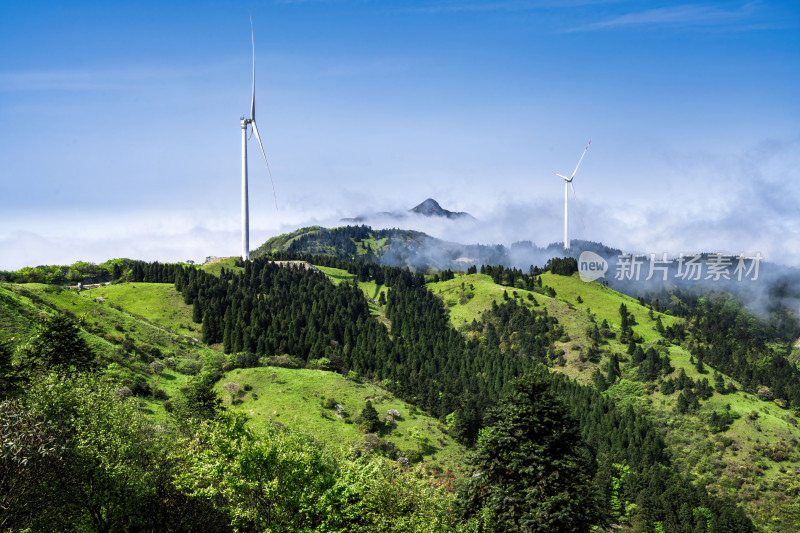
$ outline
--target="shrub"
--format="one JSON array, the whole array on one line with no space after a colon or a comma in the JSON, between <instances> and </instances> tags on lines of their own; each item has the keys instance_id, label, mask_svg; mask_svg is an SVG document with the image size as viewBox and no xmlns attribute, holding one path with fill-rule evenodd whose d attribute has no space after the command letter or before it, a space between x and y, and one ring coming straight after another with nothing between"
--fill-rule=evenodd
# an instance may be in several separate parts
<instances>
[{"instance_id":1,"label":"shrub","mask_svg":"<svg viewBox=\"0 0 800 533\"><path fill-rule=\"evenodd\" d=\"M243 387L244 390L249 392L250 391L251 391L253 387L252 386L251 384L245 384Z\"/></svg>"},{"instance_id":2,"label":"shrub","mask_svg":"<svg viewBox=\"0 0 800 533\"><path fill-rule=\"evenodd\" d=\"M309 359L307 362L306 367L311 369L315 369L328 370L331 363L330 358L322 357L318 359Z\"/></svg>"},{"instance_id":3,"label":"shrub","mask_svg":"<svg viewBox=\"0 0 800 533\"><path fill-rule=\"evenodd\" d=\"M129 388L135 396L146 396L150 395L151 391L149 384L142 381L138 381Z\"/></svg>"},{"instance_id":4,"label":"shrub","mask_svg":"<svg viewBox=\"0 0 800 533\"><path fill-rule=\"evenodd\" d=\"M248 352L246 353L240 353L236 354L235 359L234 365L238 368L250 368L255 367L259 365L259 357L255 354Z\"/></svg>"},{"instance_id":5,"label":"shrub","mask_svg":"<svg viewBox=\"0 0 800 533\"><path fill-rule=\"evenodd\" d=\"M408 462L413 464L420 462L423 458L422 453L418 450L411 449L413 450L406 450L405 452L401 452L407 459Z\"/></svg>"},{"instance_id":6,"label":"shrub","mask_svg":"<svg viewBox=\"0 0 800 533\"><path fill-rule=\"evenodd\" d=\"M303 366L301 361L294 357L285 354L281 355L268 357L268 364L271 366L286 368L300 368Z\"/></svg>"},{"instance_id":7,"label":"shrub","mask_svg":"<svg viewBox=\"0 0 800 533\"><path fill-rule=\"evenodd\" d=\"M187 359L184 359L177 363L176 368L177 371L183 374L195 376L199 374L202 369L202 365L199 361Z\"/></svg>"}]
</instances>

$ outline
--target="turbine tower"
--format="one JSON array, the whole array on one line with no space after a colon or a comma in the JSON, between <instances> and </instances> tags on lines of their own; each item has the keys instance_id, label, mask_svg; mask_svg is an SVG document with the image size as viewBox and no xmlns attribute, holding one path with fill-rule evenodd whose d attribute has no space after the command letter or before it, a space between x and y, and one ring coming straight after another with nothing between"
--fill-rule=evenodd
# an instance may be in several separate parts
<instances>
[{"instance_id":1,"label":"turbine tower","mask_svg":"<svg viewBox=\"0 0 800 533\"><path fill-rule=\"evenodd\" d=\"M571 247L568 238L568 187L572 188L573 195L577 202L577 197L572 182L583 159L592 141L589 141L574 170L570 177L564 176L553 171L555 175L563 179L565 184L565 194L564 217L564 249L567 250Z\"/></svg>"},{"instance_id":2,"label":"turbine tower","mask_svg":"<svg viewBox=\"0 0 800 533\"><path fill-rule=\"evenodd\" d=\"M253 62L252 66L253 74L250 116L240 118L242 134L242 196L241 200L242 204L242 260L249 260L249 212L248 189L247 136L248 125L252 125L252 131L255 135L266 164L272 186L276 209L277 211L277 201L275 193L274 184L268 162L258 130L255 118L255 70L254 39L252 23L252 18L250 18L251 32L251 41Z\"/></svg>"}]
</instances>

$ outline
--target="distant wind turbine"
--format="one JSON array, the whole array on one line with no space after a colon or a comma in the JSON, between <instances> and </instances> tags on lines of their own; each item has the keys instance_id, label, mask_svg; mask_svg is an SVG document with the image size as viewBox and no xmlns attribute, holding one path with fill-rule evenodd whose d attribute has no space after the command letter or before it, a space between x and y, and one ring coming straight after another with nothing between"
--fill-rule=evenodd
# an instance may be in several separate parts
<instances>
[{"instance_id":1,"label":"distant wind turbine","mask_svg":"<svg viewBox=\"0 0 800 533\"><path fill-rule=\"evenodd\" d=\"M553 171L555 175L563 179L565 183L565 195L564 218L564 249L567 250L570 248L570 243L568 239L568 187L572 188L573 195L577 203L577 197L572 182L585 155L592 141L589 141L574 170L570 177L564 176Z\"/></svg>"},{"instance_id":2,"label":"distant wind turbine","mask_svg":"<svg viewBox=\"0 0 800 533\"><path fill-rule=\"evenodd\" d=\"M252 16L250 19L251 31L251 40L253 60L253 75L251 108L249 118L241 117L242 141L242 256L242 260L249 260L249 216L248 191L247 135L248 125L252 125L252 131L255 135L265 161L272 186L276 209L277 211L277 202L273 180L267 159L257 127L255 116L255 64L254 39L252 21Z\"/></svg>"}]
</instances>

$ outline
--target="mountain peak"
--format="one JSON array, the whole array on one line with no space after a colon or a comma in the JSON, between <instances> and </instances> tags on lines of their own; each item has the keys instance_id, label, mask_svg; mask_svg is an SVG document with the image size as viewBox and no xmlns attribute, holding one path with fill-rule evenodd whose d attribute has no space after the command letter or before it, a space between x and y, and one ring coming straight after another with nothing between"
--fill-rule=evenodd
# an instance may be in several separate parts
<instances>
[{"instance_id":1,"label":"mountain peak","mask_svg":"<svg viewBox=\"0 0 800 533\"><path fill-rule=\"evenodd\" d=\"M412 212L425 216L435 216L451 218L459 218L463 217L474 218L466 212L453 212L442 208L438 202L435 199L429 198L424 201L410 210Z\"/></svg>"},{"instance_id":2,"label":"mountain peak","mask_svg":"<svg viewBox=\"0 0 800 533\"><path fill-rule=\"evenodd\" d=\"M442 216L449 211L444 210L436 200L431 198L428 198L418 205L411 209L411 211L429 216L432 215L437 215Z\"/></svg>"},{"instance_id":3,"label":"mountain peak","mask_svg":"<svg viewBox=\"0 0 800 533\"><path fill-rule=\"evenodd\" d=\"M340 219L341 222L352 223L361 223L371 218L388 218L396 220L402 220L406 219L411 215L419 215L427 217L441 217L451 219L461 219L474 220L473 216L465 212L455 212L442 208L440 204L433 198L428 198L416 206L406 211L379 212L377 213L360 215L356 217Z\"/></svg>"}]
</instances>

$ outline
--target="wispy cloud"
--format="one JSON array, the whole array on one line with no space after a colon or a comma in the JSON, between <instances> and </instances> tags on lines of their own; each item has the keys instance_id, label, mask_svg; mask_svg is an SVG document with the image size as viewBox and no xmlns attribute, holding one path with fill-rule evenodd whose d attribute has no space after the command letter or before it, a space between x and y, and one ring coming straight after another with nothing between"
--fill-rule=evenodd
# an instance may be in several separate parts
<instances>
[{"instance_id":1,"label":"wispy cloud","mask_svg":"<svg viewBox=\"0 0 800 533\"><path fill-rule=\"evenodd\" d=\"M734 27L738 30L742 27L753 27L753 15L757 13L756 3L748 3L734 9L726 9L706 4L688 4L636 11L615 16L593 23L574 28L569 31L583 31L605 29L613 29L631 27L668 27L672 26L691 27Z\"/></svg>"},{"instance_id":2,"label":"wispy cloud","mask_svg":"<svg viewBox=\"0 0 800 533\"><path fill-rule=\"evenodd\" d=\"M563 9L602 4L616 3L621 0L566 0L562 1L544 0L515 0L493 1L475 1L471 2L443 0L431 2L426 5L419 5L402 9L407 12L430 13L463 13L506 12Z\"/></svg>"}]
</instances>

